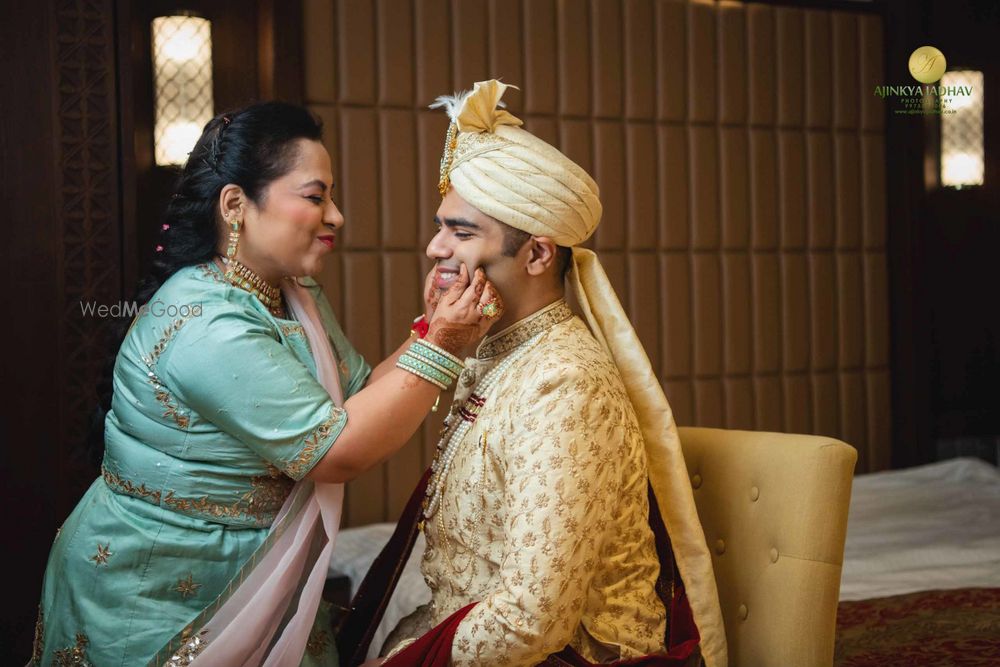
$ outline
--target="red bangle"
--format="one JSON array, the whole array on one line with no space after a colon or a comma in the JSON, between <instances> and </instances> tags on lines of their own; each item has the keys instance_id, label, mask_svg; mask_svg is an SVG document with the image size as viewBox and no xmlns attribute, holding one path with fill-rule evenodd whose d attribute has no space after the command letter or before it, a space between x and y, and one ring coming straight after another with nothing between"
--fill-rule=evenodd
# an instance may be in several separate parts
<instances>
[{"instance_id":1,"label":"red bangle","mask_svg":"<svg viewBox=\"0 0 1000 667\"><path fill-rule=\"evenodd\" d=\"M411 334L416 333L420 339L425 338L429 330L429 323L423 314L416 318L415 318L411 327Z\"/></svg>"}]
</instances>

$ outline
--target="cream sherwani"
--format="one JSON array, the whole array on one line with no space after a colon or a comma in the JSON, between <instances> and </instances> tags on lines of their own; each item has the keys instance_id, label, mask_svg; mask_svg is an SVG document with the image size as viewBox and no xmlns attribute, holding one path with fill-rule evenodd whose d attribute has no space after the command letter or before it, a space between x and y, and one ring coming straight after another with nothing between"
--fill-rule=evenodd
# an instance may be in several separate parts
<instances>
[{"instance_id":1,"label":"cream sherwani","mask_svg":"<svg viewBox=\"0 0 1000 667\"><path fill-rule=\"evenodd\" d=\"M479 603L461 623L452 645L452 665L533 666L569 644L593 663L663 651L666 612L655 590L659 564L648 522L647 469L644 445L636 417L616 367L579 318L561 300L485 341L459 381L450 420L462 419L459 410L493 366L522 351L487 394L477 418L462 440L445 481L440 506L425 526L427 545L421 568L433 600L403 620L386 643L386 649L419 636L471 601Z\"/></svg>"}]
</instances>

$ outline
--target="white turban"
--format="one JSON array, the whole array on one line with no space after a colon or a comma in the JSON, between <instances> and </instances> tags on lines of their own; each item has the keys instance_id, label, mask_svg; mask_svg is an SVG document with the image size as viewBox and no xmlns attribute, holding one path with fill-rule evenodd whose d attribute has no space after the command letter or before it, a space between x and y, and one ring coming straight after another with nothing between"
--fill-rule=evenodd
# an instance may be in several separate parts
<instances>
[{"instance_id":1,"label":"white turban","mask_svg":"<svg viewBox=\"0 0 1000 667\"><path fill-rule=\"evenodd\" d=\"M467 202L490 217L535 236L549 236L557 245L573 247L573 262L568 282L592 332L617 365L639 421L645 443L650 479L701 638L701 652L708 667L724 667L727 661L726 639L711 558L698 516L672 412L646 354L595 253L579 247L597 228L602 212L597 185L585 171L551 145L520 128L523 122L502 108L501 97L508 86L496 80L475 83L473 91L439 98L433 107L445 107L451 119L442 160L439 187L443 197L451 186Z\"/></svg>"},{"instance_id":2,"label":"white turban","mask_svg":"<svg viewBox=\"0 0 1000 667\"><path fill-rule=\"evenodd\" d=\"M555 148L521 128L522 121L497 106L508 85L495 80L476 83L473 91L439 99L435 105L446 107L453 122L442 163L442 194L446 193L449 182L467 202L488 215L535 236L545 236L562 246L575 246L587 240L599 224L602 212L597 185L585 171Z\"/></svg>"}]
</instances>

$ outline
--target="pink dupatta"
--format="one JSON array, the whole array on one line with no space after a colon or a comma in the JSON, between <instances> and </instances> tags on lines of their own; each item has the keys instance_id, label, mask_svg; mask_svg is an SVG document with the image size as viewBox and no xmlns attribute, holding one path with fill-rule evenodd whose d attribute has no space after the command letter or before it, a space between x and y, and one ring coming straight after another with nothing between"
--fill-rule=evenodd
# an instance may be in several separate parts
<instances>
[{"instance_id":1,"label":"pink dupatta","mask_svg":"<svg viewBox=\"0 0 1000 667\"><path fill-rule=\"evenodd\" d=\"M149 664L157 666L179 664L203 667L298 667L304 654L320 601L341 516L343 501L343 485L318 483L302 480L296 484L273 523L266 539L214 604L207 608ZM334 352L314 301L306 289L292 280L285 280L283 294L292 313L302 326L316 362L318 379L338 407L344 405Z\"/></svg>"}]
</instances>

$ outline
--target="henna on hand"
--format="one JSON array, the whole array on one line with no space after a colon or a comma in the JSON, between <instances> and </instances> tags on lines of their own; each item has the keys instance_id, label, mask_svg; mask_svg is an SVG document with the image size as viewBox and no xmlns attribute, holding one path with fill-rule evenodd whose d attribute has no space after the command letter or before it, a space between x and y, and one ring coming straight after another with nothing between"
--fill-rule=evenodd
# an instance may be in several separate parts
<instances>
[{"instance_id":1,"label":"henna on hand","mask_svg":"<svg viewBox=\"0 0 1000 667\"><path fill-rule=\"evenodd\" d=\"M433 322L428 332L427 339L455 356L463 357L468 349L482 337L478 322L465 323L446 320L439 318Z\"/></svg>"},{"instance_id":2,"label":"henna on hand","mask_svg":"<svg viewBox=\"0 0 1000 667\"><path fill-rule=\"evenodd\" d=\"M432 268L425 278L424 291L422 294L425 304L425 317L429 323L432 318L435 310L441 298L441 291L435 285L436 268Z\"/></svg>"},{"instance_id":3,"label":"henna on hand","mask_svg":"<svg viewBox=\"0 0 1000 667\"><path fill-rule=\"evenodd\" d=\"M430 321L440 302L442 295L442 291L438 289L432 284L428 290L427 294L425 296L425 301L427 305L427 311L426 315L429 322Z\"/></svg>"}]
</instances>

